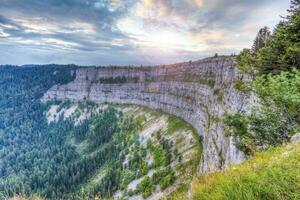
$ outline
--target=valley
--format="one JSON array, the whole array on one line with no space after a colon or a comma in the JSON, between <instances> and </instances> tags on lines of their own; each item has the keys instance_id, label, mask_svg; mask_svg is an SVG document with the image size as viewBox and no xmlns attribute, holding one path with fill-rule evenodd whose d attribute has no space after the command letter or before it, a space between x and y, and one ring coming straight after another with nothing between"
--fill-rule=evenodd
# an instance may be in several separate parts
<instances>
[{"instance_id":1,"label":"valley","mask_svg":"<svg viewBox=\"0 0 300 200\"><path fill-rule=\"evenodd\" d=\"M170 195L179 188L184 188L187 195L190 183L198 171L202 150L200 138L194 128L179 118L165 113L159 110L151 110L147 108L133 105L99 104L88 101L72 102L68 100L61 101L57 100L41 102L41 98L47 90L56 84L74 80L76 67L72 66L50 66L21 68L8 66L1 68L1 80L6 83L0 85L0 89L3 95L0 100L1 104L0 123L1 137L0 194L0 198L24 196L28 198L36 198L43 197L51 199L88 199L96 197L106 198L110 197L132 199L156 199ZM10 114L13 109L15 114ZM36 75L32 76L33 71Z\"/></svg>"},{"instance_id":2,"label":"valley","mask_svg":"<svg viewBox=\"0 0 300 200\"><path fill-rule=\"evenodd\" d=\"M229 23L218 32L213 32L218 24L211 18L213 26L209 26L210 31L202 33L198 25L203 17L197 12L216 6L203 1L188 1L180 5L197 14L185 18L186 14L176 18L161 17L148 25L159 24L164 26L148 36L140 27L146 28L132 19L136 7L141 9L134 18L145 19L153 8L153 1L130 2L126 1L106 1L95 5L90 1L40 1L32 7L12 0L0 2L0 8L9 18L0 15L0 48L5 49L0 62L22 63L28 59L45 63L53 60L59 63L69 63L75 59L79 63L95 63L90 66L82 66L71 64L48 64L0 65L0 200L178 200L300 200L300 24L300 0L292 0L285 16L272 28L265 26L259 29L251 47L241 50L240 46L258 24L252 22L259 14L259 10L266 14L267 7L252 7L258 2L224 2L215 12L216 16L232 14L236 17L223 18ZM173 64L139 65L134 66L127 63L157 63L171 51L172 57L193 58L202 52L200 59L190 60ZM173 14L178 8L164 9L179 2L166 5L160 0L159 8L164 7L163 12L158 12L150 18L168 11ZM51 18L51 12L61 10L52 16L76 13L69 21L59 22L66 17ZM210 51L233 52L238 50L239 54L219 55ZM278 0L266 5L272 9L281 7ZM99 63L115 62L128 64L100 66L94 64ZM180 21L180 25L165 23L165 18ZM182 27L181 20L188 21L189 17L197 23L183 24L190 26ZM228 30L234 23L241 28L234 32ZM243 22L251 13L256 15L248 23ZM117 6L124 2L131 4L122 5L123 13L112 5ZM148 51L156 53L145 57L139 55ZM22 5L31 17L22 15ZM86 19L95 19L94 23L83 23ZM40 12L41 6L47 6L45 13ZM25 48L33 50L29 56ZM158 60L152 59L162 52ZM168 25L173 32L165 31ZM104 24L99 18L108 19ZM243 17L243 8L248 15ZM215 55L206 58L202 55ZM21 18L15 21L15 15ZM231 9L226 10L227 3ZM6 56L14 58L6 60ZM12 12L11 7L18 11Z\"/></svg>"}]
</instances>

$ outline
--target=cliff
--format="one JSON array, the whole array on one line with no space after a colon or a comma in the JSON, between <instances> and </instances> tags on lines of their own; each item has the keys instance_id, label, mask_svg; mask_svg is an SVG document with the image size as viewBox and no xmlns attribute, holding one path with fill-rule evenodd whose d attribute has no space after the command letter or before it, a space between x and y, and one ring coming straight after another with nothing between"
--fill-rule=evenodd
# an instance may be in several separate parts
<instances>
[{"instance_id":1,"label":"cliff","mask_svg":"<svg viewBox=\"0 0 300 200\"><path fill-rule=\"evenodd\" d=\"M235 62L233 57L218 57L204 59L199 61L157 66L145 67L119 67L79 68L76 72L76 77L74 81L64 85L56 85L44 94L43 101L51 99L89 100L100 103L104 103L133 104L145 106L154 109L160 109L166 112L180 117L193 126L199 134L202 141L203 151L200 167L200 172L207 172L226 168L230 164L239 162L244 158L244 154L236 148L231 137L224 136L224 127L221 119L225 112L230 113L240 111L247 112L253 103L254 99L252 95L248 95L241 93L234 88L234 80L244 78L239 73L235 66Z\"/></svg>"}]
</instances>

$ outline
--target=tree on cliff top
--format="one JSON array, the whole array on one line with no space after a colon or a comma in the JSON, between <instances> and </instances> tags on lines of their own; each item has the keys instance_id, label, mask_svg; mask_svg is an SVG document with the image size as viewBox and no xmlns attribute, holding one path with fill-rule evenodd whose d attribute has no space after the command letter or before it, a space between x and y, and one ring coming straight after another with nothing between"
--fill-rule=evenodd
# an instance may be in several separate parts
<instances>
[{"instance_id":1,"label":"tree on cliff top","mask_svg":"<svg viewBox=\"0 0 300 200\"><path fill-rule=\"evenodd\" d=\"M258 33L258 36L251 51L243 52L238 56L237 60L239 68L243 71L249 72L249 69L253 70L257 69L263 74L269 74L267 73L277 74L283 71L291 71L292 68L300 69L300 0L292 0L290 8L288 11L288 15L277 25L274 31L268 39L264 41L263 38L268 35L268 30L266 29Z\"/></svg>"},{"instance_id":2,"label":"tree on cliff top","mask_svg":"<svg viewBox=\"0 0 300 200\"><path fill-rule=\"evenodd\" d=\"M254 45L253 43L252 50L253 52L257 52L262 48L266 46L268 38L270 37L271 33L268 27L266 26L262 28L261 28L258 33L254 41Z\"/></svg>"},{"instance_id":3,"label":"tree on cliff top","mask_svg":"<svg viewBox=\"0 0 300 200\"><path fill-rule=\"evenodd\" d=\"M291 3L290 9L288 9L288 12L293 15L294 14L298 12L299 12L300 8L300 0L292 0ZM288 17L290 17L289 15Z\"/></svg>"}]
</instances>

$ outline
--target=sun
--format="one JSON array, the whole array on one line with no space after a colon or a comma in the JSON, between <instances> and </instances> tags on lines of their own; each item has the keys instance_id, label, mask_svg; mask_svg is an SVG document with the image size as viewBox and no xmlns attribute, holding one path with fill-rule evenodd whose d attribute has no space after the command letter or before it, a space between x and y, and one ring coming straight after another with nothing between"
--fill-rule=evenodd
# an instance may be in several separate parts
<instances>
[{"instance_id":1,"label":"sun","mask_svg":"<svg viewBox=\"0 0 300 200\"><path fill-rule=\"evenodd\" d=\"M174 45L178 45L183 42L183 39L180 35L173 32L167 31L162 31L164 32L157 33L149 36L150 41L157 43L161 45L169 45L173 46Z\"/></svg>"},{"instance_id":2,"label":"sun","mask_svg":"<svg viewBox=\"0 0 300 200\"><path fill-rule=\"evenodd\" d=\"M159 47L171 49L175 49L185 47L189 45L190 45L190 41L187 40L182 34L171 31L158 31L156 32L152 32L145 35L145 39L149 45Z\"/></svg>"},{"instance_id":3,"label":"sun","mask_svg":"<svg viewBox=\"0 0 300 200\"><path fill-rule=\"evenodd\" d=\"M130 36L131 40L134 44L138 46L155 48L160 49L166 51L180 50L191 51L195 51L199 50L199 42L192 39L189 35L189 33L183 30L177 30L166 27L162 27L144 26L144 24L138 20L130 18L126 18L118 21L118 28L126 35ZM200 47L203 48L202 44Z\"/></svg>"}]
</instances>

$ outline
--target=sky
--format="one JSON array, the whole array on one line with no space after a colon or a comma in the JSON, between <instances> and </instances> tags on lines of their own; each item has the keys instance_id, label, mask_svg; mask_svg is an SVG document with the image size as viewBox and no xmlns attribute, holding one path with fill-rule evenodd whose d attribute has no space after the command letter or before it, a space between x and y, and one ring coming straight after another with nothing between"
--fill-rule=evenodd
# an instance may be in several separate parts
<instances>
[{"instance_id":1,"label":"sky","mask_svg":"<svg viewBox=\"0 0 300 200\"><path fill-rule=\"evenodd\" d=\"M289 0L0 0L0 64L13 64L17 65L30 64L45 64L49 63L66 64L91 65L146 65L172 63L193 60L197 60L216 54L236 54L244 48L250 47L259 29L264 26L268 26L272 29L286 13L289 6Z\"/></svg>"}]
</instances>

